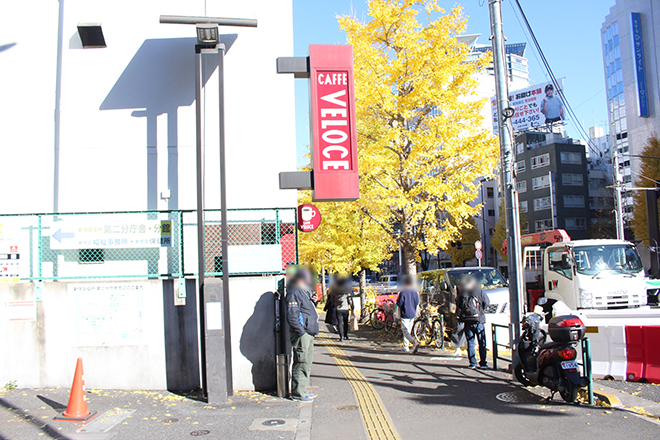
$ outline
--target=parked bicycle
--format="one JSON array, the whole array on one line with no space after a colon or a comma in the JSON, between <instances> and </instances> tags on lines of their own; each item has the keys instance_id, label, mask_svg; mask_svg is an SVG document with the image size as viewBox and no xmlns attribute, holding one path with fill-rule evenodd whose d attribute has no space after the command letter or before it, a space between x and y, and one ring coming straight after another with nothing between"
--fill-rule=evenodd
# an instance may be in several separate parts
<instances>
[{"instance_id":1,"label":"parked bicycle","mask_svg":"<svg viewBox=\"0 0 660 440\"><path fill-rule=\"evenodd\" d=\"M394 301L388 301L390 300L384 302L371 312L370 317L370 322L373 328L378 330L386 329L389 333L395 324L394 310L395 306Z\"/></svg>"},{"instance_id":2,"label":"parked bicycle","mask_svg":"<svg viewBox=\"0 0 660 440\"><path fill-rule=\"evenodd\" d=\"M440 312L444 304L439 304L435 302L431 302L421 306L419 317L414 320L413 327L413 335L417 341L421 346L428 346L433 342L437 348L443 349L445 342L445 330L444 317Z\"/></svg>"}]
</instances>

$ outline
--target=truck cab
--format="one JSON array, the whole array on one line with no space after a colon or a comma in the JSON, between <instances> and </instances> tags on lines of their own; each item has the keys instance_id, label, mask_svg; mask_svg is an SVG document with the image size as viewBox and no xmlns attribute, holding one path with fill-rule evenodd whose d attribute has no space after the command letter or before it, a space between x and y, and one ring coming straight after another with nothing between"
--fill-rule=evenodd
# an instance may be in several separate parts
<instances>
[{"instance_id":1,"label":"truck cab","mask_svg":"<svg viewBox=\"0 0 660 440\"><path fill-rule=\"evenodd\" d=\"M547 298L565 303L570 310L587 309L606 309L639 307L647 304L646 281L641 260L633 243L621 240L578 240L553 244L543 250L543 287Z\"/></svg>"}]
</instances>

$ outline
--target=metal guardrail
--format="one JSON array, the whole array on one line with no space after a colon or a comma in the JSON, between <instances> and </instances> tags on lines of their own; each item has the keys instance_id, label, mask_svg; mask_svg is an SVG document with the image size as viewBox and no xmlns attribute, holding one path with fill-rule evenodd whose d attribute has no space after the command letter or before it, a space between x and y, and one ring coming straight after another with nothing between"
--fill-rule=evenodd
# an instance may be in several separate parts
<instances>
[{"instance_id":1,"label":"metal guardrail","mask_svg":"<svg viewBox=\"0 0 660 440\"><path fill-rule=\"evenodd\" d=\"M588 401L589 405L593 405L594 403L593 380L592 373L592 365L591 354L590 341L589 337L586 337L581 340L582 356L583 363L577 363L583 367L584 374L588 381Z\"/></svg>"},{"instance_id":2,"label":"metal guardrail","mask_svg":"<svg viewBox=\"0 0 660 440\"><path fill-rule=\"evenodd\" d=\"M508 330L510 336L510 330L509 326L498 324L491 324L492 328L492 336L493 358L493 367L496 371L497 367L497 359L502 360L507 362L512 363L512 360L504 357L499 356L499 347L508 348L506 349L511 349L510 341L508 344L499 344L497 337L497 328L504 328Z\"/></svg>"}]
</instances>

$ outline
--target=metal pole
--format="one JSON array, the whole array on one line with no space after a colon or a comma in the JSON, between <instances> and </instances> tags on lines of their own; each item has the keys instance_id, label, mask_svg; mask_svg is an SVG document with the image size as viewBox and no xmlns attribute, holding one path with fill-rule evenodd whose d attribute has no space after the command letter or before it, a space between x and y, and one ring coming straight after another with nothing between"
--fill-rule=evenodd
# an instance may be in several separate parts
<instances>
[{"instance_id":1,"label":"metal pole","mask_svg":"<svg viewBox=\"0 0 660 440\"><path fill-rule=\"evenodd\" d=\"M195 60L195 74L196 130L196 163L197 185L197 234L198 256L198 292L200 335L201 371L202 390L206 396L207 391L205 333L204 279L205 269L205 242L204 207L203 180L203 148L202 125L202 101L203 97L202 92L202 57L200 49L196 47Z\"/></svg>"},{"instance_id":2,"label":"metal pole","mask_svg":"<svg viewBox=\"0 0 660 440\"><path fill-rule=\"evenodd\" d=\"M64 25L64 0L59 0L58 24L56 67L55 101L54 116L54 154L53 177L53 213L59 213L59 193L60 171L61 110L62 80L63 39Z\"/></svg>"},{"instance_id":3,"label":"metal pole","mask_svg":"<svg viewBox=\"0 0 660 440\"><path fill-rule=\"evenodd\" d=\"M497 327L493 324L491 324L492 343L493 357L493 369L497 371L497 365L498 351L497 332Z\"/></svg>"},{"instance_id":4,"label":"metal pole","mask_svg":"<svg viewBox=\"0 0 660 440\"><path fill-rule=\"evenodd\" d=\"M486 265L488 265L488 257L486 239L487 235L486 234L486 222L485 218L486 214L486 210L484 192L484 184L487 180L485 179L480 180L481 186L481 190L482 212L482 243L484 251L484 256L486 261ZM479 259L479 267L481 267L481 259Z\"/></svg>"},{"instance_id":5,"label":"metal pole","mask_svg":"<svg viewBox=\"0 0 660 440\"><path fill-rule=\"evenodd\" d=\"M231 338L230 309L229 286L228 230L227 206L226 193L226 167L225 144L225 116L224 93L224 62L225 48L224 44L218 44L219 105L219 138L220 172L221 234L223 297L224 308L223 308L225 332L225 351L227 390L227 396L233 395L232 361Z\"/></svg>"},{"instance_id":6,"label":"metal pole","mask_svg":"<svg viewBox=\"0 0 660 440\"><path fill-rule=\"evenodd\" d=\"M503 169L506 214L507 242L511 244L511 248L508 253L510 306L510 316L512 331L512 362L514 367L519 363L516 347L520 335L521 301L524 283L520 253L520 232L519 209L516 202L516 181L513 168L514 163L513 150L512 127L510 119L504 117L505 110L509 108L507 76L501 9L501 0L489 0L489 7L494 63L498 116L498 125L501 156L501 165Z\"/></svg>"},{"instance_id":7,"label":"metal pole","mask_svg":"<svg viewBox=\"0 0 660 440\"><path fill-rule=\"evenodd\" d=\"M614 179L616 206L616 227L617 239L622 240L624 239L624 222L623 218L622 197L622 182L619 165L619 155L618 150L614 150Z\"/></svg>"}]
</instances>

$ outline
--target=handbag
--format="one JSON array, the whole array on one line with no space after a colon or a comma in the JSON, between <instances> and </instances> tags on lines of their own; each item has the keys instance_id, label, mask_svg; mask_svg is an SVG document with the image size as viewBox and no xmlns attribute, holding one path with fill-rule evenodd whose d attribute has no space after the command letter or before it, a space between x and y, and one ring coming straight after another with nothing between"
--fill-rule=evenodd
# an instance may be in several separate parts
<instances>
[{"instance_id":1,"label":"handbag","mask_svg":"<svg viewBox=\"0 0 660 440\"><path fill-rule=\"evenodd\" d=\"M350 319L350 330L354 332L359 330L358 318L356 314L352 313Z\"/></svg>"}]
</instances>

